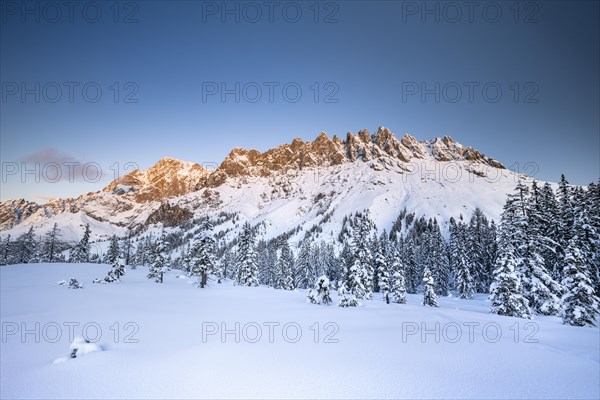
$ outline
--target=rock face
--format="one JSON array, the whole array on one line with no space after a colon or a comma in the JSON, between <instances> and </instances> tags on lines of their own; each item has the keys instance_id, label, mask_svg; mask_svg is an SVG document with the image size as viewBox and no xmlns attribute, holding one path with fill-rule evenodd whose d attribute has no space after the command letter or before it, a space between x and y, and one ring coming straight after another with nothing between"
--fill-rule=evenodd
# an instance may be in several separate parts
<instances>
[{"instance_id":1,"label":"rock face","mask_svg":"<svg viewBox=\"0 0 600 400\"><path fill-rule=\"evenodd\" d=\"M163 203L157 210L151 213L146 222L146 225L161 223L167 227L173 227L178 225L192 218L193 214L192 212L186 209L180 207L176 205L171 205L168 203Z\"/></svg>"},{"instance_id":2,"label":"rock face","mask_svg":"<svg viewBox=\"0 0 600 400\"><path fill-rule=\"evenodd\" d=\"M262 195L266 198L275 198L278 191L282 191L288 194L294 191L302 191L301 187L293 189L286 176L292 176L305 169L338 166L347 166L353 163L364 163L375 171L408 171L406 164L413 162L468 162L476 166L487 168L504 169L502 164L470 147L466 147L446 136L429 141L419 141L407 133L399 139L387 128L381 126L373 135L366 129L354 134L348 132L345 139L321 133L312 141L303 141L297 138L290 143L275 147L264 152L234 148L218 167L210 173L198 164L164 157L147 170L135 170L112 182L100 192L84 194L76 198L52 200L46 204L42 205L24 200L11 200L0 203L0 230L10 229L24 222L39 223L61 214L79 214L111 226L128 227L160 223L170 226L176 225L192 217L193 211L199 207L219 207L225 199L220 196L218 189L225 183L234 179L249 177L268 178L274 182L281 181L280 185L269 188L273 191ZM169 200L185 197L198 190L203 191L198 198L192 196L182 203L183 207L170 205ZM479 177L484 175L480 168L476 172Z\"/></svg>"},{"instance_id":3,"label":"rock face","mask_svg":"<svg viewBox=\"0 0 600 400\"><path fill-rule=\"evenodd\" d=\"M206 179L208 173L201 165L169 158L163 158L150 168L146 170L135 170L114 181L106 187L103 191L129 197L137 202L141 203L153 201L160 201L179 196L198 190Z\"/></svg>"},{"instance_id":4,"label":"rock face","mask_svg":"<svg viewBox=\"0 0 600 400\"><path fill-rule=\"evenodd\" d=\"M355 135L348 132L344 141L335 136L331 140L324 131L313 141L304 142L300 139L294 139L291 144L286 144L270 149L263 153L253 150L235 148L209 177L206 182L208 187L218 187L229 178L245 176L269 176L274 173L299 170L311 167L325 167L358 161L378 161L384 163L397 161L408 162L425 158L430 152L437 161L469 161L482 163L500 169L504 168L501 163L480 153L476 150L457 143L447 136L442 139L437 138L432 141L419 141L407 133L399 141L389 129L381 126L376 133L371 135L368 130L361 130Z\"/></svg>"}]
</instances>

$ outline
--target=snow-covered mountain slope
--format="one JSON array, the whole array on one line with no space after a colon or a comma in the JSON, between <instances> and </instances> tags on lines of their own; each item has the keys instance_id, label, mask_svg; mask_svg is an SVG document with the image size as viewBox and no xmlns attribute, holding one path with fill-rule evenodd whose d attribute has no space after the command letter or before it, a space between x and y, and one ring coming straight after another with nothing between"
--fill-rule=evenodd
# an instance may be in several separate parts
<instances>
[{"instance_id":1,"label":"snow-covered mountain slope","mask_svg":"<svg viewBox=\"0 0 600 400\"><path fill-rule=\"evenodd\" d=\"M264 224L263 236L269 238L300 226L300 234L315 225L322 227L321 235L325 238L338 234L344 216L356 211L368 210L380 229L389 229L403 207L417 216L436 217L443 225L450 217L467 216L478 206L490 218L498 220L507 193L512 191L518 180L529 181L529 178L506 169L501 163L447 137L430 141L418 141L407 133L399 141L387 128L381 127L372 135L364 129L355 135L349 133L345 140L322 133L313 141L304 142L299 139L263 152L235 148L215 171L208 172L198 164L165 158L146 171L136 170L113 182L101 191L82 195L75 199L55 200L43 205L20 200L0 202L0 227L4 232L19 235L33 224L37 233L42 234L56 222L63 231L65 240L78 240L81 234L80 224L90 223L95 240L114 234L123 235L129 228L139 233L156 225L177 226L195 217L215 216L222 212L239 214L241 219ZM236 225L230 220L215 229L235 233Z\"/></svg>"}]
</instances>

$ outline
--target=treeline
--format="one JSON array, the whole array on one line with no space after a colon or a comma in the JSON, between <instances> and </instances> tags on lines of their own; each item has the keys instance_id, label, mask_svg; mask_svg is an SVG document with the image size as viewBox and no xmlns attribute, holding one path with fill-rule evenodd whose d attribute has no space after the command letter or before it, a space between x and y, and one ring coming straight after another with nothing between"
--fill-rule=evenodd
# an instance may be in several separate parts
<instances>
[{"instance_id":1,"label":"treeline","mask_svg":"<svg viewBox=\"0 0 600 400\"><path fill-rule=\"evenodd\" d=\"M549 183L540 186L536 181L530 187L520 182L506 200L499 225L490 220L477 208L466 221L462 215L451 219L443 229L435 218L418 218L402 209L389 233L378 229L366 210L345 217L336 242L316 241L309 234L296 244L289 239L299 233L299 227L270 240L257 240L261 227L244 224L239 235L230 242L224 242L222 235L214 236L212 221L205 217L198 223L193 235L163 232L156 238L148 236L132 241L131 235L118 241L114 236L106 257L90 254L90 228L86 225L81 241L70 248L60 241L60 233L57 226L37 241L32 228L13 242L9 236L1 242L0 262L5 264L42 261L105 262L114 265L107 277L112 282L122 276L119 261L134 268L139 265L150 267L148 277L162 283L166 271L175 268L198 278L198 287L205 287L212 278L218 282L226 277L239 285L254 286L261 284L284 290L313 289L326 294L330 288L338 291L341 307L355 306L379 292L386 303L406 303L406 293L423 293L423 305L437 306L437 297L452 294L468 300L476 293L490 293L492 313L529 318L533 315L561 315L565 323L576 325L593 325L598 312L600 289L600 184L590 184L587 189L569 185L563 175L556 194ZM450 232L446 241L441 231Z\"/></svg>"}]
</instances>

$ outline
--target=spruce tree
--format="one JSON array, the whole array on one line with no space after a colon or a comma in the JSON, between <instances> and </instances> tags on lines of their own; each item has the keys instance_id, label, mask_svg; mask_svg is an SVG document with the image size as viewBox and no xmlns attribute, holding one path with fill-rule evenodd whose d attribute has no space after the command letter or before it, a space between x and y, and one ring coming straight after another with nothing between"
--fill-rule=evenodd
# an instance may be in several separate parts
<instances>
[{"instance_id":1,"label":"spruce tree","mask_svg":"<svg viewBox=\"0 0 600 400\"><path fill-rule=\"evenodd\" d=\"M531 310L535 313L543 315L556 315L560 310L560 296L563 290L559 283L553 280L546 270L544 265L544 261L535 247L535 242L529 237L527 243L521 246L521 262L516 264L522 269L521 278L522 290L529 303Z\"/></svg>"},{"instance_id":2,"label":"spruce tree","mask_svg":"<svg viewBox=\"0 0 600 400\"><path fill-rule=\"evenodd\" d=\"M148 279L154 279L156 283L163 283L164 279L164 273L170 270L170 263L166 253L167 245L166 234L163 230L160 237L155 242L151 261L150 262L149 272L147 276Z\"/></svg>"},{"instance_id":3,"label":"spruce tree","mask_svg":"<svg viewBox=\"0 0 600 400\"><path fill-rule=\"evenodd\" d=\"M125 275L125 269L120 256L120 252L118 239L116 235L112 235L111 242L109 247L107 261L111 265L111 269L108 273L104 280L106 282L112 282L119 281L121 276Z\"/></svg>"},{"instance_id":4,"label":"spruce tree","mask_svg":"<svg viewBox=\"0 0 600 400\"><path fill-rule=\"evenodd\" d=\"M559 217L558 204L554 192L550 184L546 182L542 187L540 191L539 203L534 216L534 226L536 226L541 240L541 254L544 260L546 269L552 276L556 280L560 281L562 274L562 262L560 257L562 253L558 223L558 215Z\"/></svg>"},{"instance_id":5,"label":"spruce tree","mask_svg":"<svg viewBox=\"0 0 600 400\"><path fill-rule=\"evenodd\" d=\"M328 304L332 302L330 295L329 288L329 279L322 275L317 280L315 284L315 289L309 289L308 296L309 301L313 304Z\"/></svg>"},{"instance_id":6,"label":"spruce tree","mask_svg":"<svg viewBox=\"0 0 600 400\"><path fill-rule=\"evenodd\" d=\"M90 240L91 232L89 224L86 224L84 228L84 233L82 239L75 246L72 250L70 255L69 262L76 263L83 263L90 262Z\"/></svg>"},{"instance_id":7,"label":"spruce tree","mask_svg":"<svg viewBox=\"0 0 600 400\"><path fill-rule=\"evenodd\" d=\"M423 303L421 303L425 306L438 307L437 301L437 297L435 293L435 283L429 268L425 268L423 275L423 284L424 288Z\"/></svg>"},{"instance_id":8,"label":"spruce tree","mask_svg":"<svg viewBox=\"0 0 600 400\"><path fill-rule=\"evenodd\" d=\"M183 249L182 254L182 265L185 272L188 277L190 277L194 274L192 272L194 260L193 248L189 242L188 242L185 248Z\"/></svg>"},{"instance_id":9,"label":"spruce tree","mask_svg":"<svg viewBox=\"0 0 600 400\"><path fill-rule=\"evenodd\" d=\"M499 248L499 253L494 274L494 279L490 289L491 308L491 312L499 315L531 319L531 312L527 300L521 293L521 285L520 278L515 269L516 263L514 249L510 243L503 243Z\"/></svg>"},{"instance_id":10,"label":"spruce tree","mask_svg":"<svg viewBox=\"0 0 600 400\"><path fill-rule=\"evenodd\" d=\"M17 241L18 245L18 263L26 263L35 262L36 255L37 249L37 244L35 240L33 225L31 225L29 229L26 233L19 237Z\"/></svg>"},{"instance_id":11,"label":"spruce tree","mask_svg":"<svg viewBox=\"0 0 600 400\"><path fill-rule=\"evenodd\" d=\"M238 253L236 263L236 284L246 286L259 286L257 256L255 248L254 235L249 222L246 222L238 239Z\"/></svg>"},{"instance_id":12,"label":"spruce tree","mask_svg":"<svg viewBox=\"0 0 600 400\"><path fill-rule=\"evenodd\" d=\"M314 262L312 259L311 255L313 251L312 247L308 239L302 241L296 262L296 279L295 286L302 289L311 288L317 277L317 273Z\"/></svg>"},{"instance_id":13,"label":"spruce tree","mask_svg":"<svg viewBox=\"0 0 600 400\"><path fill-rule=\"evenodd\" d=\"M449 268L450 268L447 252L447 247L444 241L438 224L436 219L434 219L430 239L431 250L430 255L430 263L436 285L435 288L436 294L440 296L449 296L450 273Z\"/></svg>"},{"instance_id":14,"label":"spruce tree","mask_svg":"<svg viewBox=\"0 0 600 400\"><path fill-rule=\"evenodd\" d=\"M388 305L391 300L391 295L390 293L391 289L390 276L387 264L382 264L384 265L378 266L378 281L379 289L382 294L382 298Z\"/></svg>"},{"instance_id":15,"label":"spruce tree","mask_svg":"<svg viewBox=\"0 0 600 400\"><path fill-rule=\"evenodd\" d=\"M384 284L386 286L387 296L389 300L389 275L387 261L388 240L385 230L380 237L374 236L371 241L371 245L373 257L372 262L374 266L374 278L373 287L375 292L383 292L382 283L381 285L380 280L384 275L386 280ZM384 302L386 298L386 295L384 295Z\"/></svg>"},{"instance_id":16,"label":"spruce tree","mask_svg":"<svg viewBox=\"0 0 600 400\"><path fill-rule=\"evenodd\" d=\"M276 264L274 278L274 288L278 289L291 290L295 289L292 273L294 262L293 255L286 239L281 240L279 253Z\"/></svg>"},{"instance_id":17,"label":"spruce tree","mask_svg":"<svg viewBox=\"0 0 600 400\"><path fill-rule=\"evenodd\" d=\"M7 235L5 239L3 239L0 248L0 265L6 265L10 263L11 245L11 234Z\"/></svg>"},{"instance_id":18,"label":"spruce tree","mask_svg":"<svg viewBox=\"0 0 600 400\"><path fill-rule=\"evenodd\" d=\"M341 307L355 307L359 305L359 303L355 295L352 294L346 287L345 282L342 282L338 288L338 294L340 299L338 305Z\"/></svg>"},{"instance_id":19,"label":"spruce tree","mask_svg":"<svg viewBox=\"0 0 600 400\"><path fill-rule=\"evenodd\" d=\"M391 250L392 254L392 264L391 268L392 274L391 286L392 296L393 302L401 304L406 304L406 290L404 270L398 250L394 246Z\"/></svg>"},{"instance_id":20,"label":"spruce tree","mask_svg":"<svg viewBox=\"0 0 600 400\"><path fill-rule=\"evenodd\" d=\"M349 283L348 289L355 295L357 299L371 299L373 295L374 283L373 278L374 272L372 255L370 247L369 234L371 226L366 218L358 219L358 224L354 231L352 245L354 256L354 263L351 269L354 268L354 272L350 272L353 276ZM355 277L360 281L360 286L356 282Z\"/></svg>"},{"instance_id":21,"label":"spruce tree","mask_svg":"<svg viewBox=\"0 0 600 400\"><path fill-rule=\"evenodd\" d=\"M473 280L469 270L469 267L462 251L457 255L456 264L455 279L457 292L460 298L465 299L471 299L473 295L474 291L473 286Z\"/></svg>"},{"instance_id":22,"label":"spruce tree","mask_svg":"<svg viewBox=\"0 0 600 400\"><path fill-rule=\"evenodd\" d=\"M407 292L412 294L416 294L418 287L420 283L420 278L415 258L415 252L416 250L414 241L411 234L407 234L404 241L403 262L405 269L406 282Z\"/></svg>"},{"instance_id":23,"label":"spruce tree","mask_svg":"<svg viewBox=\"0 0 600 400\"><path fill-rule=\"evenodd\" d=\"M45 234L45 239L43 242L43 254L42 259L46 262L55 262L57 253L59 249L59 240L61 233L58 227L57 223L54 223L53 228Z\"/></svg>"},{"instance_id":24,"label":"spruce tree","mask_svg":"<svg viewBox=\"0 0 600 400\"><path fill-rule=\"evenodd\" d=\"M591 280L588 275L589 271L589 267L586 263L577 244L577 236L570 240L565 252L564 265L564 273L563 286L567 289L563 297L563 311L562 315L563 323L576 326L584 326L588 325L595 326L596 322L596 318L599 311L599 299L594 295L594 291Z\"/></svg>"},{"instance_id":25,"label":"spruce tree","mask_svg":"<svg viewBox=\"0 0 600 400\"><path fill-rule=\"evenodd\" d=\"M322 260L321 260L323 268L323 274L329 278L330 282L330 287L337 288L336 284L339 279L339 262L336 257L334 248L333 244L329 243L321 242L320 246L321 250L320 252Z\"/></svg>"},{"instance_id":26,"label":"spruce tree","mask_svg":"<svg viewBox=\"0 0 600 400\"><path fill-rule=\"evenodd\" d=\"M457 292L460 298L467 299L471 299L474 292L473 278L471 274L471 270L465 248L467 242L466 233L466 228L463 223L460 222L451 226L450 239L450 250L454 275L454 279Z\"/></svg>"}]
</instances>

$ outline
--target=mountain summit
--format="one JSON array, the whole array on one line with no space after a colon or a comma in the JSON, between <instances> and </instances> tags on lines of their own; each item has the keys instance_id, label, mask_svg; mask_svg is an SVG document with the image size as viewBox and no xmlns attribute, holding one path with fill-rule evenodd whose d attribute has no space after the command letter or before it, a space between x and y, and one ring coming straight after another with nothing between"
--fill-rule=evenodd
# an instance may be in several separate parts
<instances>
[{"instance_id":1,"label":"mountain summit","mask_svg":"<svg viewBox=\"0 0 600 400\"><path fill-rule=\"evenodd\" d=\"M147 170L141 170L137 169L112 182L103 191L121 195L129 193L138 202L159 201L183 195L195 191L200 188L201 183L206 179L208 173L200 164L177 160L172 158L164 157Z\"/></svg>"}]
</instances>

